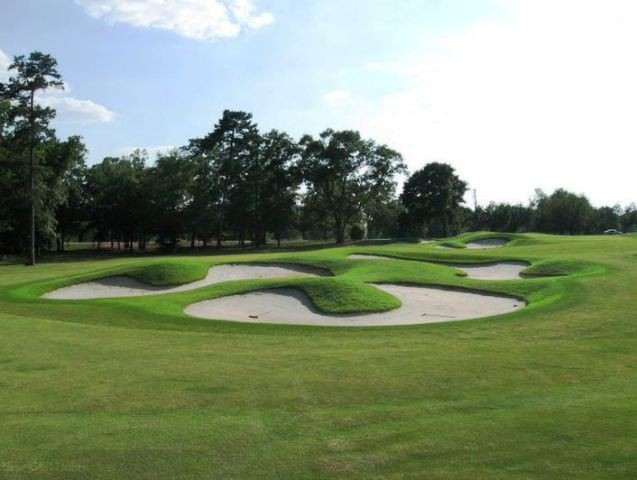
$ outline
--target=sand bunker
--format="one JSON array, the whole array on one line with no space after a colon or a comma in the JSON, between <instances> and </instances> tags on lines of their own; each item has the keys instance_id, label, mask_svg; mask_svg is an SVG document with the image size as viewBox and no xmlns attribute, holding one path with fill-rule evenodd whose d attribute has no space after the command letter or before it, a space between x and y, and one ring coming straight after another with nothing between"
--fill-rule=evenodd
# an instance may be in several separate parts
<instances>
[{"instance_id":1,"label":"sand bunker","mask_svg":"<svg viewBox=\"0 0 637 480\"><path fill-rule=\"evenodd\" d=\"M429 261L429 263L443 265L461 270L466 273L468 278L490 280L507 280L520 279L522 271L530 265L524 262L507 261L485 264L463 264L447 262L439 262ZM378 260L389 260L393 258L378 255L362 254L352 254L347 257L353 259Z\"/></svg>"},{"instance_id":2,"label":"sand bunker","mask_svg":"<svg viewBox=\"0 0 637 480\"><path fill-rule=\"evenodd\" d=\"M333 315L319 312L304 293L295 289L274 289L230 296L196 303L187 307L185 313L194 317L242 322L356 327L369 326L404 325L444 322L484 317L511 312L524 307L525 303L515 298L435 287L427 287L407 285L387 285L376 285L376 287L400 299L403 305L398 309L382 313Z\"/></svg>"},{"instance_id":3,"label":"sand bunker","mask_svg":"<svg viewBox=\"0 0 637 480\"><path fill-rule=\"evenodd\" d=\"M206 278L202 280L179 286L165 287L152 286L124 276L116 276L104 278L69 286L55 290L44 295L43 298L71 300L140 296L182 292L195 289L214 284L228 281L252 279L327 275L328 271L307 266L283 264L225 264L216 266L210 269Z\"/></svg>"},{"instance_id":4,"label":"sand bunker","mask_svg":"<svg viewBox=\"0 0 637 480\"><path fill-rule=\"evenodd\" d=\"M478 240L466 243L466 247L469 249L484 249L501 247L508 243L509 239L499 238L492 238L488 239Z\"/></svg>"},{"instance_id":5,"label":"sand bunker","mask_svg":"<svg viewBox=\"0 0 637 480\"><path fill-rule=\"evenodd\" d=\"M445 263L446 266L456 268L465 272L469 278L488 280L507 280L520 279L522 271L530 266L524 262L506 261L508 262L502 262L486 264L461 264Z\"/></svg>"},{"instance_id":6,"label":"sand bunker","mask_svg":"<svg viewBox=\"0 0 637 480\"><path fill-rule=\"evenodd\" d=\"M485 249L501 247L507 244L509 241L508 239L500 238L492 238L488 239L478 240L466 243L466 248L471 249ZM436 248L441 249L452 249L456 248L448 245L441 244L434 247Z\"/></svg>"},{"instance_id":7,"label":"sand bunker","mask_svg":"<svg viewBox=\"0 0 637 480\"><path fill-rule=\"evenodd\" d=\"M352 254L347 256L349 259L366 260L389 260L393 258L378 255L362 254Z\"/></svg>"}]
</instances>

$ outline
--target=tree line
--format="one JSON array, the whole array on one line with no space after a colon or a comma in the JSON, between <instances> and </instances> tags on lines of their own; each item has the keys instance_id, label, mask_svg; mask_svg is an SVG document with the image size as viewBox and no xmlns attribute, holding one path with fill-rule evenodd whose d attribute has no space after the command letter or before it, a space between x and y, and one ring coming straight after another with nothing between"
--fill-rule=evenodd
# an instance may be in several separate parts
<instances>
[{"instance_id":1,"label":"tree line","mask_svg":"<svg viewBox=\"0 0 637 480\"><path fill-rule=\"evenodd\" d=\"M452 167L443 163L430 163L410 176L399 152L350 130L338 131L328 129L317 136L305 135L297 141L281 130L260 131L249 112L226 110L209 133L152 159L142 149L121 157L108 157L90 167L86 163L87 150L79 135L61 141L50 126L56 111L37 104L37 93L63 85L55 60L51 56L36 51L27 57L16 56L9 70L14 74L0 86L0 253L25 254L31 264L40 250L64 250L66 240L95 241L99 249L105 242L127 250L145 250L150 240L172 250L185 238L193 248L197 245L222 247L224 240L259 247L272 238L279 244L287 238L331 239L341 244L347 239L436 236L445 236L469 229L487 229L497 231L542 231L567 234L596 233L607 228L633 228L637 223L635 207L594 209L585 197L559 190L548 196L538 191L530 205L493 204L472 210L462 204L468 184L459 178ZM399 178L406 177L401 195L396 195Z\"/></svg>"}]
</instances>

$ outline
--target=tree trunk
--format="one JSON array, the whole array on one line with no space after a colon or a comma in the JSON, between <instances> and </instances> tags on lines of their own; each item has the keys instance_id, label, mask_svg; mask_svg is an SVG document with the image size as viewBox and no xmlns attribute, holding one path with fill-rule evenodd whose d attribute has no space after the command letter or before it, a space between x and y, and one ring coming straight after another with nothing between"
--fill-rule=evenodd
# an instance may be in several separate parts
<instances>
[{"instance_id":1,"label":"tree trunk","mask_svg":"<svg viewBox=\"0 0 637 480\"><path fill-rule=\"evenodd\" d=\"M35 265L35 167L34 144L34 121L33 117L34 113L34 91L31 91L30 106L30 143L29 147L30 157L30 234L29 257L27 263L29 265Z\"/></svg>"},{"instance_id":2,"label":"tree trunk","mask_svg":"<svg viewBox=\"0 0 637 480\"><path fill-rule=\"evenodd\" d=\"M334 225L336 244L343 244L345 239L345 224L346 222L341 219L340 215L335 215L334 219L335 221L335 227Z\"/></svg>"},{"instance_id":3,"label":"tree trunk","mask_svg":"<svg viewBox=\"0 0 637 480\"><path fill-rule=\"evenodd\" d=\"M446 214L443 214L442 219L443 232L443 236L446 237L448 236L448 222Z\"/></svg>"},{"instance_id":4,"label":"tree trunk","mask_svg":"<svg viewBox=\"0 0 637 480\"><path fill-rule=\"evenodd\" d=\"M191 234L191 249L194 249L195 247L195 234L194 230Z\"/></svg>"}]
</instances>

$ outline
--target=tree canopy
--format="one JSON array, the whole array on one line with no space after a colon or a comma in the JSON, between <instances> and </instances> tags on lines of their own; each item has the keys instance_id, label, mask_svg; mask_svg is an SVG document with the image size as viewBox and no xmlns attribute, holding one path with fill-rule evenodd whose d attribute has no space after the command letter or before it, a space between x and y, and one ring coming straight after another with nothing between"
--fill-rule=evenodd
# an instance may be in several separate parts
<instances>
[{"instance_id":1,"label":"tree canopy","mask_svg":"<svg viewBox=\"0 0 637 480\"><path fill-rule=\"evenodd\" d=\"M401 196L395 196L399 178L408 171L399 152L362 136L357 131L327 129L316 137L307 134L298 141L280 130L261 131L249 112L225 110L208 134L191 139L186 145L150 159L143 149L86 166L87 150L80 136L59 139L50 124L56 111L37 103L36 92L63 86L53 57L36 51L27 57L15 57L11 67L14 74L0 89L0 253L26 254L30 264L38 248L63 250L68 239L96 241L98 249L106 242L125 250L145 249L149 240L171 250L187 239L192 248L214 242L219 249L228 242L241 246L261 247L270 239L280 244L284 238L335 240L390 237L430 235L444 236L466 230L535 231L565 234L599 233L609 229L637 230L637 208L613 206L593 207L585 196L559 189L548 195L538 190L529 205L501 203L470 209L462 202L468 187L450 165L436 162L425 165L406 179Z\"/></svg>"},{"instance_id":2,"label":"tree canopy","mask_svg":"<svg viewBox=\"0 0 637 480\"><path fill-rule=\"evenodd\" d=\"M331 216L336 243L344 243L346 227L350 222L379 204L391 200L396 187L395 178L397 174L406 172L406 168L399 153L384 145L378 145L372 140L362 139L357 131L335 131L328 128L316 139L306 134L301 140L301 161L300 166L307 190L307 196L310 197L323 216Z\"/></svg>"},{"instance_id":3,"label":"tree canopy","mask_svg":"<svg viewBox=\"0 0 637 480\"><path fill-rule=\"evenodd\" d=\"M448 164L434 162L415 172L405 183L401 199L411 219L420 225L427 223L431 226L433 221L439 221L441 226L441 232L443 236L447 235L463 200L464 195L467 189L467 184L456 175L454 169Z\"/></svg>"}]
</instances>

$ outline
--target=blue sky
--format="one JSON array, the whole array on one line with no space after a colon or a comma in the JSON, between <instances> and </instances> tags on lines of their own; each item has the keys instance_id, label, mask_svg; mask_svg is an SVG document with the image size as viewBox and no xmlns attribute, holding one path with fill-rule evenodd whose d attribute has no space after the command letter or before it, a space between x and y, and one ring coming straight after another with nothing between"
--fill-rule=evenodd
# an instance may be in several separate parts
<instances>
[{"instance_id":1,"label":"blue sky","mask_svg":"<svg viewBox=\"0 0 637 480\"><path fill-rule=\"evenodd\" d=\"M450 162L478 193L479 201L525 201L537 186L549 191L560 186L587 193L596 204L637 201L633 178L637 178L637 148L634 144L637 70L632 49L637 8L628 0L304 0L4 0L0 8L0 50L6 58L38 49L54 54L70 90L48 94L43 100L58 109L57 130L61 136L80 134L86 139L92 162L139 147L154 149L180 145L211 130L224 108L250 110L262 129L279 128L297 136L330 127L356 129L401 151L412 171L433 160Z\"/></svg>"}]
</instances>

